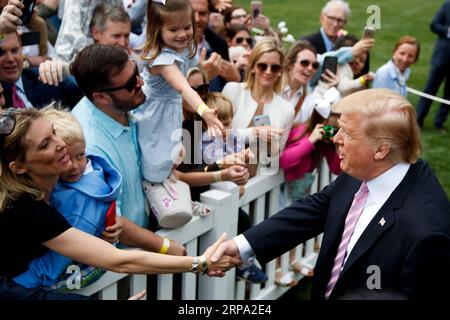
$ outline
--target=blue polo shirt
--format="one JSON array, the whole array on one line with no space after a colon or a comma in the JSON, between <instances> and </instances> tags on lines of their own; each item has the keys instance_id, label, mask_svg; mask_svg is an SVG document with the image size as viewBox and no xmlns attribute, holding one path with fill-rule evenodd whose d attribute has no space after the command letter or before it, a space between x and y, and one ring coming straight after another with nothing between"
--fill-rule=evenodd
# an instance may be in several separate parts
<instances>
[{"instance_id":1,"label":"blue polo shirt","mask_svg":"<svg viewBox=\"0 0 450 320\"><path fill-rule=\"evenodd\" d=\"M87 153L101 156L107 159L121 174L123 178L122 189L118 198L117 205L122 215L137 224L145 228L148 228L148 217L145 212L145 197L141 183L143 179L140 168L140 152L137 137L137 129L133 118L129 114L129 126L124 126L119 123L96 107L91 101L84 97L75 107L71 112L81 124L86 139Z\"/></svg>"}]
</instances>

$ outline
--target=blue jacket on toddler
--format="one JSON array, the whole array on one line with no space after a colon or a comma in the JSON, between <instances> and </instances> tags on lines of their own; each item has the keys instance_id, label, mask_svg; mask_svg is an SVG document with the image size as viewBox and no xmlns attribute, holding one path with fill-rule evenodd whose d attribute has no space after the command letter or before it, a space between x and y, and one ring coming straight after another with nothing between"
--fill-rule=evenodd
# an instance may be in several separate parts
<instances>
[{"instance_id":1,"label":"blue jacket on toddler","mask_svg":"<svg viewBox=\"0 0 450 320\"><path fill-rule=\"evenodd\" d=\"M97 236L100 236L105 228L105 221L106 213L112 202L116 200L119 194L122 182L122 178L120 174L108 161L101 157L93 155L87 156L90 161L84 174L78 181L71 183L59 181L52 193L50 201L52 206L60 212L72 226L87 233ZM45 255L32 261L29 265L27 271L14 278L15 282L27 288L33 288L41 286L57 288L54 287L61 275L66 274L66 270L69 265L74 264L72 260L53 251L49 250Z\"/></svg>"}]
</instances>

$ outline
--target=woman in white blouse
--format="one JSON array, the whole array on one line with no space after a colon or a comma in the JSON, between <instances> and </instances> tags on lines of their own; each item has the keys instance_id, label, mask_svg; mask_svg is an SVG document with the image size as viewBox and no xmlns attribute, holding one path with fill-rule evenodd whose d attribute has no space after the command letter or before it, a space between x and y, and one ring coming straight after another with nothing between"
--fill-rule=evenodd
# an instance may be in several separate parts
<instances>
[{"instance_id":1,"label":"woman in white blouse","mask_svg":"<svg viewBox=\"0 0 450 320\"><path fill-rule=\"evenodd\" d=\"M258 138L263 142L267 141L269 146L271 145L272 155L273 161L273 151L279 152L283 150L289 133L294 116L294 112L292 106L279 95L282 87L282 75L284 71L284 55L273 40L261 40L253 49L249 58L249 62L245 77L245 81L241 83L229 82L224 88L222 93L232 102L234 115L232 125L233 129L237 129L240 135L245 137L251 145ZM254 126L253 119L259 116L268 116L271 122L261 126ZM276 147L273 146L274 142L276 142ZM272 167L275 165L272 160Z\"/></svg>"}]
</instances>

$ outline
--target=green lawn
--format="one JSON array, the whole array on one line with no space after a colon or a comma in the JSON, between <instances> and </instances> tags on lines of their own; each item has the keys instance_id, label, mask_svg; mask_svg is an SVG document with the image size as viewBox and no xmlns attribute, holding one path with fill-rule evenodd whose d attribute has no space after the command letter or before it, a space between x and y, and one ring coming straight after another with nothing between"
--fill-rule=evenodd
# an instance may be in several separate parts
<instances>
[{"instance_id":1,"label":"green lawn","mask_svg":"<svg viewBox=\"0 0 450 320\"><path fill-rule=\"evenodd\" d=\"M439 0L385 0L381 1L349 0L352 12L347 25L345 29L359 37L365 24L370 15L366 11L369 5L378 5L381 13L381 29L376 31L376 43L371 52L371 70L374 71L391 57L393 46L399 37L406 34L416 37L422 45L420 60L412 67L412 75L408 83L410 87L422 90L427 79L429 66L436 35L430 31L429 24L443 1ZM309 33L317 31L320 25L319 20L320 10L327 1L285 0L263 0L263 13L271 19L272 26L276 26L279 21L286 21L289 32L296 38ZM435 102L426 121L423 135L424 145L424 158L428 161L444 187L448 196L450 193L450 156L450 135L442 135L435 132L432 121L438 106ZM248 9L250 5L250 1L235 0L234 2ZM410 94L409 98L413 105L417 105L418 99ZM450 128L447 120L447 128Z\"/></svg>"}]
</instances>

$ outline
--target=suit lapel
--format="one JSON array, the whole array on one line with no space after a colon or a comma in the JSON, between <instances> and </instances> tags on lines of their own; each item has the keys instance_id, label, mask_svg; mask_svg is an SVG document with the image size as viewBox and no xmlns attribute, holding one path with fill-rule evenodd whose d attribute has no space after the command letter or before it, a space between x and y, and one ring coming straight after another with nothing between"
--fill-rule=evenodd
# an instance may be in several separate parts
<instances>
[{"instance_id":1,"label":"suit lapel","mask_svg":"<svg viewBox=\"0 0 450 320\"><path fill-rule=\"evenodd\" d=\"M415 164L411 165L406 175L402 181L392 193L388 199L368 225L356 243L347 260L342 271L340 279L344 277L343 276L350 268L369 248L373 246L379 237L391 227L395 222L395 216L394 212L402 207L410 189L414 184L419 172L418 166L423 164L420 160Z\"/></svg>"}]
</instances>

